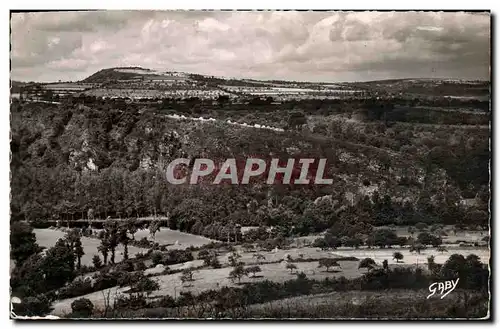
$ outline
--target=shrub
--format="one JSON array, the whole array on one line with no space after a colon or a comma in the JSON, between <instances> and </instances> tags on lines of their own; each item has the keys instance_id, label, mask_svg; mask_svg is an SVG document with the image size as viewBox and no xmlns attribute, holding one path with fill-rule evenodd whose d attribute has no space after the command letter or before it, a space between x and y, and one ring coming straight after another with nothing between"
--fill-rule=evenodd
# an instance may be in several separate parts
<instances>
[{"instance_id":1,"label":"shrub","mask_svg":"<svg viewBox=\"0 0 500 329\"><path fill-rule=\"evenodd\" d=\"M36 297L27 297L22 299L22 303L18 304L14 304L14 310L13 310L16 315L27 316L43 316L51 312L50 304L49 300L45 296L41 295Z\"/></svg>"},{"instance_id":2,"label":"shrub","mask_svg":"<svg viewBox=\"0 0 500 329\"><path fill-rule=\"evenodd\" d=\"M127 309L139 309L144 308L147 306L147 302L145 296L142 294L132 294L128 297L121 295L116 299L115 304L116 308Z\"/></svg>"},{"instance_id":3,"label":"shrub","mask_svg":"<svg viewBox=\"0 0 500 329\"><path fill-rule=\"evenodd\" d=\"M161 252L157 251L156 251L152 253L151 258L152 261L154 266L158 265L159 264L163 263L163 254Z\"/></svg>"},{"instance_id":4,"label":"shrub","mask_svg":"<svg viewBox=\"0 0 500 329\"><path fill-rule=\"evenodd\" d=\"M127 260L121 263L116 266L116 270L119 271L131 272L134 271L134 265L132 261L131 260Z\"/></svg>"},{"instance_id":5,"label":"shrub","mask_svg":"<svg viewBox=\"0 0 500 329\"><path fill-rule=\"evenodd\" d=\"M72 317L81 318L91 317L94 307L92 303L89 299L85 298L81 298L76 300L71 303L72 313Z\"/></svg>"},{"instance_id":6,"label":"shrub","mask_svg":"<svg viewBox=\"0 0 500 329\"><path fill-rule=\"evenodd\" d=\"M100 255L95 254L92 259L93 264L95 269L100 269L102 266L102 262L99 256Z\"/></svg>"},{"instance_id":7,"label":"shrub","mask_svg":"<svg viewBox=\"0 0 500 329\"><path fill-rule=\"evenodd\" d=\"M159 288L159 284L155 281L150 278L146 277L142 277L134 286L132 290L135 292L149 292L160 289Z\"/></svg>"},{"instance_id":8,"label":"shrub","mask_svg":"<svg viewBox=\"0 0 500 329\"><path fill-rule=\"evenodd\" d=\"M94 291L91 280L88 278L84 280L78 279L74 281L68 285L60 289L58 295L59 299L71 298L84 295L90 293Z\"/></svg>"},{"instance_id":9,"label":"shrub","mask_svg":"<svg viewBox=\"0 0 500 329\"><path fill-rule=\"evenodd\" d=\"M144 262L142 261L138 261L140 262L136 262L134 266L134 270L137 271L143 271L147 269L147 268Z\"/></svg>"}]
</instances>

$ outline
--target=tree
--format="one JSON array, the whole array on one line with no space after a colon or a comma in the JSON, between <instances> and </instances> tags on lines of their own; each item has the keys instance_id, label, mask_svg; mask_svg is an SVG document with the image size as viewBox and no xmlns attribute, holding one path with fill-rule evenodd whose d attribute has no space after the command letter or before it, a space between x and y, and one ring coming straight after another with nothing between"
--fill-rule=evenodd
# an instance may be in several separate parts
<instances>
[{"instance_id":1,"label":"tree","mask_svg":"<svg viewBox=\"0 0 500 329\"><path fill-rule=\"evenodd\" d=\"M99 256L100 255L94 254L96 255L93 255L92 261L93 265L96 270L100 269L102 266L102 262Z\"/></svg>"},{"instance_id":2,"label":"tree","mask_svg":"<svg viewBox=\"0 0 500 329\"><path fill-rule=\"evenodd\" d=\"M410 250L410 252L416 251L419 255L421 252L421 251L426 249L426 246L420 243L416 243L416 244L411 245Z\"/></svg>"},{"instance_id":3,"label":"tree","mask_svg":"<svg viewBox=\"0 0 500 329\"><path fill-rule=\"evenodd\" d=\"M455 279L459 277L463 279L464 277L466 266L466 260L464 256L459 254L452 254L449 258L443 265L441 269L441 274L444 279Z\"/></svg>"},{"instance_id":4,"label":"tree","mask_svg":"<svg viewBox=\"0 0 500 329\"><path fill-rule=\"evenodd\" d=\"M387 271L388 269L389 268L387 259L385 259L382 264L383 264L383 269Z\"/></svg>"},{"instance_id":5,"label":"tree","mask_svg":"<svg viewBox=\"0 0 500 329\"><path fill-rule=\"evenodd\" d=\"M246 243L242 245L242 248L246 251L244 252L249 252L254 250L254 245L250 243Z\"/></svg>"},{"instance_id":6,"label":"tree","mask_svg":"<svg viewBox=\"0 0 500 329\"><path fill-rule=\"evenodd\" d=\"M431 245L435 247L436 247L442 244L442 238L440 237L435 236L427 232L423 232L419 234L417 238L417 242L422 244L423 245Z\"/></svg>"},{"instance_id":7,"label":"tree","mask_svg":"<svg viewBox=\"0 0 500 329\"><path fill-rule=\"evenodd\" d=\"M135 235L137 232L138 231L137 226L137 221L135 218L131 218L127 220L126 227L127 228L129 233L132 235L132 239L135 240Z\"/></svg>"},{"instance_id":8,"label":"tree","mask_svg":"<svg viewBox=\"0 0 500 329\"><path fill-rule=\"evenodd\" d=\"M15 262L17 267L21 264L26 260L32 255L38 253L43 249L36 243L36 237L31 226L24 222L15 222L11 224L10 238L11 252L10 251L11 257Z\"/></svg>"},{"instance_id":9,"label":"tree","mask_svg":"<svg viewBox=\"0 0 500 329\"><path fill-rule=\"evenodd\" d=\"M336 261L334 259L328 258L324 258L319 260L319 268L326 267L326 271L329 272L329 268L332 267L340 267L340 264Z\"/></svg>"},{"instance_id":10,"label":"tree","mask_svg":"<svg viewBox=\"0 0 500 329\"><path fill-rule=\"evenodd\" d=\"M105 230L103 235L103 239L106 241L108 248L109 251L111 251L111 255L110 260L113 265L115 262L115 257L116 249L120 241L118 222L114 220L110 221L105 224Z\"/></svg>"},{"instance_id":11,"label":"tree","mask_svg":"<svg viewBox=\"0 0 500 329\"><path fill-rule=\"evenodd\" d=\"M151 222L150 221L149 229L150 235L153 239L154 241L156 233L160 231L160 222L159 220L155 220Z\"/></svg>"},{"instance_id":12,"label":"tree","mask_svg":"<svg viewBox=\"0 0 500 329\"><path fill-rule=\"evenodd\" d=\"M67 282L73 280L76 275L74 269L75 255L67 240L63 239L59 239L54 246L48 249L46 255L43 260L42 268L45 278L45 284L47 289L61 287Z\"/></svg>"},{"instance_id":13,"label":"tree","mask_svg":"<svg viewBox=\"0 0 500 329\"><path fill-rule=\"evenodd\" d=\"M221 265L215 252L211 252L205 257L204 258L204 265L213 267L214 268L220 268L221 266Z\"/></svg>"},{"instance_id":14,"label":"tree","mask_svg":"<svg viewBox=\"0 0 500 329\"><path fill-rule=\"evenodd\" d=\"M381 230L376 230L369 240L371 245L378 246L382 248L389 246L395 245L400 243L400 239L398 237L393 231L385 229L379 229Z\"/></svg>"},{"instance_id":15,"label":"tree","mask_svg":"<svg viewBox=\"0 0 500 329\"><path fill-rule=\"evenodd\" d=\"M253 276L254 278L256 273L260 273L261 271L261 270L260 266L254 265L256 266L251 266L245 269L245 270L247 274L250 273L252 274L252 278Z\"/></svg>"},{"instance_id":16,"label":"tree","mask_svg":"<svg viewBox=\"0 0 500 329\"><path fill-rule=\"evenodd\" d=\"M307 119L304 113L302 112L291 112L288 118L288 127L291 129L296 129L301 126L307 123Z\"/></svg>"},{"instance_id":17,"label":"tree","mask_svg":"<svg viewBox=\"0 0 500 329\"><path fill-rule=\"evenodd\" d=\"M101 238L101 242L97 249L103 256L103 261L104 265L108 265L107 264L109 249L109 245L107 239L103 238L102 240Z\"/></svg>"},{"instance_id":18,"label":"tree","mask_svg":"<svg viewBox=\"0 0 500 329\"><path fill-rule=\"evenodd\" d=\"M75 242L74 248L74 252L77 259L77 268L80 269L81 267L81 259L84 254L85 254L80 237Z\"/></svg>"},{"instance_id":19,"label":"tree","mask_svg":"<svg viewBox=\"0 0 500 329\"><path fill-rule=\"evenodd\" d=\"M81 298L74 300L71 304L72 314L70 315L74 318L86 318L91 316L93 311L94 307L92 303L89 299L85 298Z\"/></svg>"},{"instance_id":20,"label":"tree","mask_svg":"<svg viewBox=\"0 0 500 329\"><path fill-rule=\"evenodd\" d=\"M409 226L408 229L408 234L409 232L412 237L416 231L416 228L412 226Z\"/></svg>"},{"instance_id":21,"label":"tree","mask_svg":"<svg viewBox=\"0 0 500 329\"><path fill-rule=\"evenodd\" d=\"M439 246L435 249L439 252L444 253L444 252L448 252L447 248L443 246Z\"/></svg>"},{"instance_id":22,"label":"tree","mask_svg":"<svg viewBox=\"0 0 500 329\"><path fill-rule=\"evenodd\" d=\"M286 268L290 270L290 273L294 273L292 272L297 269L297 266L295 264L291 263L287 263ZM328 271L328 268L327 269Z\"/></svg>"},{"instance_id":23,"label":"tree","mask_svg":"<svg viewBox=\"0 0 500 329\"><path fill-rule=\"evenodd\" d=\"M260 253L254 253L253 256L253 258L255 258L259 264L262 264L262 261L266 259L264 255Z\"/></svg>"},{"instance_id":24,"label":"tree","mask_svg":"<svg viewBox=\"0 0 500 329\"><path fill-rule=\"evenodd\" d=\"M369 270L370 270L376 266L376 262L371 258L363 258L365 259L361 260L358 266L358 269L365 268L366 268Z\"/></svg>"},{"instance_id":25,"label":"tree","mask_svg":"<svg viewBox=\"0 0 500 329\"><path fill-rule=\"evenodd\" d=\"M238 265L238 261L241 257L235 250L228 258L228 259L230 266L235 267Z\"/></svg>"},{"instance_id":26,"label":"tree","mask_svg":"<svg viewBox=\"0 0 500 329\"><path fill-rule=\"evenodd\" d=\"M193 273L192 269L188 268L183 270L180 278L181 278L182 283L194 281L193 276L194 273Z\"/></svg>"},{"instance_id":27,"label":"tree","mask_svg":"<svg viewBox=\"0 0 500 329\"><path fill-rule=\"evenodd\" d=\"M404 258L403 254L400 252L394 252L393 257L394 260L395 258L397 263L398 262Z\"/></svg>"},{"instance_id":28,"label":"tree","mask_svg":"<svg viewBox=\"0 0 500 329\"><path fill-rule=\"evenodd\" d=\"M427 260L428 270L432 273L434 274L437 268L437 264L435 262L435 257L432 255L427 258Z\"/></svg>"},{"instance_id":29,"label":"tree","mask_svg":"<svg viewBox=\"0 0 500 329\"><path fill-rule=\"evenodd\" d=\"M234 281L234 279L238 279L238 283L240 283L241 279L245 274L246 276L246 272L245 270L242 262L241 262L237 264L236 265L229 275L230 279Z\"/></svg>"},{"instance_id":30,"label":"tree","mask_svg":"<svg viewBox=\"0 0 500 329\"><path fill-rule=\"evenodd\" d=\"M420 231L422 231L426 229L427 229L428 225L426 223L420 222L416 224L415 227L417 229Z\"/></svg>"},{"instance_id":31,"label":"tree","mask_svg":"<svg viewBox=\"0 0 500 329\"><path fill-rule=\"evenodd\" d=\"M124 250L123 257L126 261L128 258L128 245L130 241L130 239L128 236L128 228L126 227L120 227L118 230L118 241L124 246Z\"/></svg>"},{"instance_id":32,"label":"tree","mask_svg":"<svg viewBox=\"0 0 500 329\"><path fill-rule=\"evenodd\" d=\"M358 249L363 243L362 239L359 237L350 237L345 241L344 245L347 247L353 247L356 249Z\"/></svg>"}]
</instances>

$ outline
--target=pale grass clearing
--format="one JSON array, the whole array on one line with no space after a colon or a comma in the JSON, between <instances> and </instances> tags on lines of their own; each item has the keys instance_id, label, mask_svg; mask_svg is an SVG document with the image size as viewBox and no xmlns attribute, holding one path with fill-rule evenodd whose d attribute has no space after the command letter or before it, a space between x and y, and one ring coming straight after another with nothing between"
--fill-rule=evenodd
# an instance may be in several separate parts
<instances>
[{"instance_id":1,"label":"pale grass clearing","mask_svg":"<svg viewBox=\"0 0 500 329\"><path fill-rule=\"evenodd\" d=\"M409 248L374 249L367 249L335 250L335 254L346 257L349 256L353 256L359 259L368 258L374 259L378 264L382 264L383 260L387 260L389 264L426 264L428 256L435 256L434 262L441 264L445 263L452 254L461 254L465 257L471 254L477 255L483 263L489 263L490 251L485 248L470 248L448 247L448 252L438 252L435 248L431 248L424 250L419 254L415 252L410 253ZM393 255L396 252L403 253L404 259L398 263L393 259Z\"/></svg>"},{"instance_id":2,"label":"pale grass clearing","mask_svg":"<svg viewBox=\"0 0 500 329\"><path fill-rule=\"evenodd\" d=\"M238 281L233 282L229 277L232 267L226 267L218 269L203 269L195 271L193 277L194 281L183 284L180 278L182 274L180 273L156 276L151 278L160 284L160 289L151 293L149 297L157 297L169 295L175 298L179 296L180 292L185 292L189 291L194 294L198 294L206 290L213 289L217 290L225 286L238 286ZM281 282L296 278L296 273L304 272L308 278L321 280L327 277L340 277L353 278L361 276L365 271L358 269L358 261L339 261L341 268L332 268L327 273L325 268L318 268L318 262L307 262L295 263L298 269L291 273L286 267L286 262L260 265L262 272L256 274L256 278L244 276L241 280L241 284L266 280ZM104 297L110 291L110 301L111 305L116 297L123 294L130 288L126 287L120 288L115 287L108 289L73 298L62 300L53 304L54 309L52 314L57 315L63 315L71 312L71 304L75 299L82 298L87 298L93 303L95 308L104 308Z\"/></svg>"},{"instance_id":3,"label":"pale grass clearing","mask_svg":"<svg viewBox=\"0 0 500 329\"><path fill-rule=\"evenodd\" d=\"M167 247L168 250L175 249L185 249L191 246L195 247L199 247L216 241L202 236L181 232L176 230L172 230L167 228L161 227L159 232L156 233L154 239L150 238L149 230L140 230L134 235L136 240L139 240L145 237L149 240L156 242L160 244L174 244Z\"/></svg>"},{"instance_id":4,"label":"pale grass clearing","mask_svg":"<svg viewBox=\"0 0 500 329\"><path fill-rule=\"evenodd\" d=\"M49 229L34 229L34 233L36 234L37 243L41 246L49 248L55 245L58 239L64 238L66 233L61 231ZM100 244L100 240L92 238L81 237L81 239L85 254L83 256L81 261L83 265L92 265L92 258L96 253L100 256L102 261L102 255L98 252L98 247ZM138 253L143 253L147 252L147 249L134 247L135 246L129 246L128 249L130 258L134 257ZM120 244L116 250L115 258L115 262L123 261L123 252L124 248Z\"/></svg>"}]
</instances>

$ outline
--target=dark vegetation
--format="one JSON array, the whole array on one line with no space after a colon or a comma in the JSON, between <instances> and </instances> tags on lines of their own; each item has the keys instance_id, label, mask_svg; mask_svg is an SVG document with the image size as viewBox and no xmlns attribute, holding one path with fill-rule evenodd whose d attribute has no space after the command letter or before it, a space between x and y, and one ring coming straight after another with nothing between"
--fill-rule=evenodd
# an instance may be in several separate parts
<instances>
[{"instance_id":1,"label":"dark vegetation","mask_svg":"<svg viewBox=\"0 0 500 329\"><path fill-rule=\"evenodd\" d=\"M430 282L460 277L459 289L475 292L472 298L454 298L446 305L430 301L415 302L415 308L404 311L389 300L379 303L364 302L356 307L344 303L329 309L289 309L280 316L391 316L412 317L428 314L444 317L485 317L488 285L488 270L475 255L454 255L442 266L429 259L427 273L419 269L379 267L369 259L361 260L360 267L368 271L361 278L312 280L297 271L292 259L287 269L298 278L283 283L255 282L204 292L197 296L184 292L177 300L167 296L155 301L147 300L147 293L159 288L154 279L143 275L146 259L155 264L171 265L193 260L193 251L200 251L197 256L207 267L218 268L217 248L229 248L228 243L245 243L248 250L258 247L265 250L287 247L291 237L327 231L313 246L325 249L366 246L383 248L410 245L413 252L442 244L442 225L449 224L458 228L487 228L489 221L489 128L489 102L476 99L445 98L465 90L474 95L483 95L489 87L485 85L463 87L446 84L422 96L428 85L408 86L405 81L397 80L380 85L369 83L360 86L379 98L355 99L276 101L272 98L240 97L236 102L225 96L215 100L189 99L110 100L82 95L64 98L46 93L43 99L62 101L58 104L13 101L11 107L11 255L16 265L11 275L12 293L24 300L14 311L21 315L42 315L50 312L50 303L57 299L74 297L116 286L130 286L129 297L120 298L112 308L106 307L104 317L144 316L149 317L183 316L235 317L256 316L280 317L272 309L261 311L250 310L250 305L291 297L339 291L387 291L391 289L426 290ZM258 177L248 185L210 184L210 176L196 185L169 185L165 178L165 168L171 160L180 157L194 159L202 157L220 161L234 157L242 161L249 157L286 159L290 157L327 158L326 177L333 179L333 185L267 185ZM205 248L191 248L185 251L168 251L157 243L133 238L134 232L147 225L154 236L160 225L224 241ZM42 254L31 227L62 226L84 228L70 232ZM168 118L167 113L282 127L284 132L239 127L218 122L209 124ZM94 255L92 268L81 266L81 235L100 239L99 255ZM259 266L244 267L235 253L231 261L233 281L240 283L242 276L256 277L261 270ZM88 299L77 299L72 306L72 317L92 317L96 311ZM112 84L125 76L102 71L88 81ZM148 254L134 259L127 259L129 245L149 248ZM411 224L411 238L398 237L391 227ZM96 237L86 222L73 222L78 219L109 219L118 219L94 222L93 226L104 230ZM335 259L323 260L318 262L325 272L335 271L338 264ZM125 247L124 262L115 263L115 251L120 244ZM209 86L217 83L214 79L193 76L196 80ZM388 85L407 96L395 96L383 91ZM181 273L187 284L193 280L193 271ZM135 218L147 216L163 219L152 223ZM259 226L243 236L240 226ZM92 277L74 280L76 275L97 271ZM360 191L373 186L377 190L369 195ZM474 206L461 204L462 199L473 199ZM394 259L405 261L396 252ZM191 166L182 169L188 174Z\"/></svg>"}]
</instances>

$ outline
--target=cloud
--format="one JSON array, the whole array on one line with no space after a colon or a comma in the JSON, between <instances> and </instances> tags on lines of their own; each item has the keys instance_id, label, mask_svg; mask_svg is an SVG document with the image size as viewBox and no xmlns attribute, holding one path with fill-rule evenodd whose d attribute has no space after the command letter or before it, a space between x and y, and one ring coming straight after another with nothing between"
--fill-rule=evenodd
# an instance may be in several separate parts
<instances>
[{"instance_id":1,"label":"cloud","mask_svg":"<svg viewBox=\"0 0 500 329\"><path fill-rule=\"evenodd\" d=\"M490 62L490 14L454 12L287 12L252 11L247 12L193 11L89 11L74 12L14 13L11 20L11 48L12 78L22 80L79 80L102 68L127 65L142 66L154 69L182 71L237 77L294 79L324 81L361 80L403 77L439 77L485 79L489 78Z\"/></svg>"}]
</instances>

